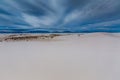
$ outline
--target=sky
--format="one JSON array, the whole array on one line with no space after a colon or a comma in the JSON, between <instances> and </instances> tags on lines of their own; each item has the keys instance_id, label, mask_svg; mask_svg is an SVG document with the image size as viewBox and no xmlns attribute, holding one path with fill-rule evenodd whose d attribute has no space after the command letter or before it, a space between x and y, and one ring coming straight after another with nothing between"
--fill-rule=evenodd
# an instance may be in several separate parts
<instances>
[{"instance_id":1,"label":"sky","mask_svg":"<svg viewBox=\"0 0 120 80\"><path fill-rule=\"evenodd\" d=\"M120 0L0 0L0 33L52 33L59 32L57 33L68 32L72 33L81 32L120 32Z\"/></svg>"}]
</instances>

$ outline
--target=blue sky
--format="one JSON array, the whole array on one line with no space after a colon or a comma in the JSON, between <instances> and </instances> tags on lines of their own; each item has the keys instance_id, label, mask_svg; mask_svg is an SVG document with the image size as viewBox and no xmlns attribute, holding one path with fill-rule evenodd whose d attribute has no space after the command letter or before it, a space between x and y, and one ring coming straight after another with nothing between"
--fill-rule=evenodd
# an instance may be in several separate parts
<instances>
[{"instance_id":1,"label":"blue sky","mask_svg":"<svg viewBox=\"0 0 120 80\"><path fill-rule=\"evenodd\" d=\"M6 32L10 33L15 32L23 32L21 33L28 32L120 32L120 0L0 0L0 32L2 33Z\"/></svg>"}]
</instances>

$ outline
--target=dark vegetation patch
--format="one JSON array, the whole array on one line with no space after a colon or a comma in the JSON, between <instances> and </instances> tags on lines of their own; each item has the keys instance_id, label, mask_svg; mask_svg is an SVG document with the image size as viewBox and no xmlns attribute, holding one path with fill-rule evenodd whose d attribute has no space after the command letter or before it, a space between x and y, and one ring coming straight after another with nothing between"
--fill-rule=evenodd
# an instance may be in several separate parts
<instances>
[{"instance_id":1,"label":"dark vegetation patch","mask_svg":"<svg viewBox=\"0 0 120 80\"><path fill-rule=\"evenodd\" d=\"M32 40L45 40L50 39L48 40L53 39L56 37L61 36L63 35L60 34L53 34L43 35L45 34L41 35L43 34L37 35L30 35L21 34L17 35L10 35L6 37L1 38L0 41L0 42L5 41L19 41L23 40L27 41Z\"/></svg>"}]
</instances>

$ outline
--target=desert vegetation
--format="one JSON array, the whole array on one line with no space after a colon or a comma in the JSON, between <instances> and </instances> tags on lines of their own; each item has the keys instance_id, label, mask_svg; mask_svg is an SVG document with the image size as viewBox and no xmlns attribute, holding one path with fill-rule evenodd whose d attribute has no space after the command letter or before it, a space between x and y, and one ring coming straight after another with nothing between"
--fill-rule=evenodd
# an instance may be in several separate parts
<instances>
[{"instance_id":1,"label":"desert vegetation","mask_svg":"<svg viewBox=\"0 0 120 80\"><path fill-rule=\"evenodd\" d=\"M43 40L50 39L54 39L56 37L61 36L63 35L57 34L48 34L44 35L46 34L42 34L38 35L40 34L36 35L29 35L23 34L20 34L16 35L11 35L4 37L0 38L1 43L3 41L12 41L25 40L27 41L32 40Z\"/></svg>"}]
</instances>

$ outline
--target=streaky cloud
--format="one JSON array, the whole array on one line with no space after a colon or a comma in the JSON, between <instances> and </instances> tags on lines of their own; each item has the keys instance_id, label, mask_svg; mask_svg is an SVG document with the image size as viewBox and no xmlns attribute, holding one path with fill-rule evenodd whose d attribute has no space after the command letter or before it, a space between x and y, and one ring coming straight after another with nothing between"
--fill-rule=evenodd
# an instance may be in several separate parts
<instances>
[{"instance_id":1,"label":"streaky cloud","mask_svg":"<svg viewBox=\"0 0 120 80\"><path fill-rule=\"evenodd\" d=\"M54 30L51 32L55 32L59 30L64 30L71 31L75 32L76 30L79 32L81 32L83 30L90 31L90 30L94 32L95 31L101 31L102 33L102 29L104 32L107 28L107 33L108 31L108 30L114 32L120 32L120 9L120 0L1 0L0 3L0 31L1 33L3 29L18 29L19 32L19 29L35 29L37 33L37 29L40 33L39 29L46 29L49 33L50 28Z\"/></svg>"}]
</instances>

